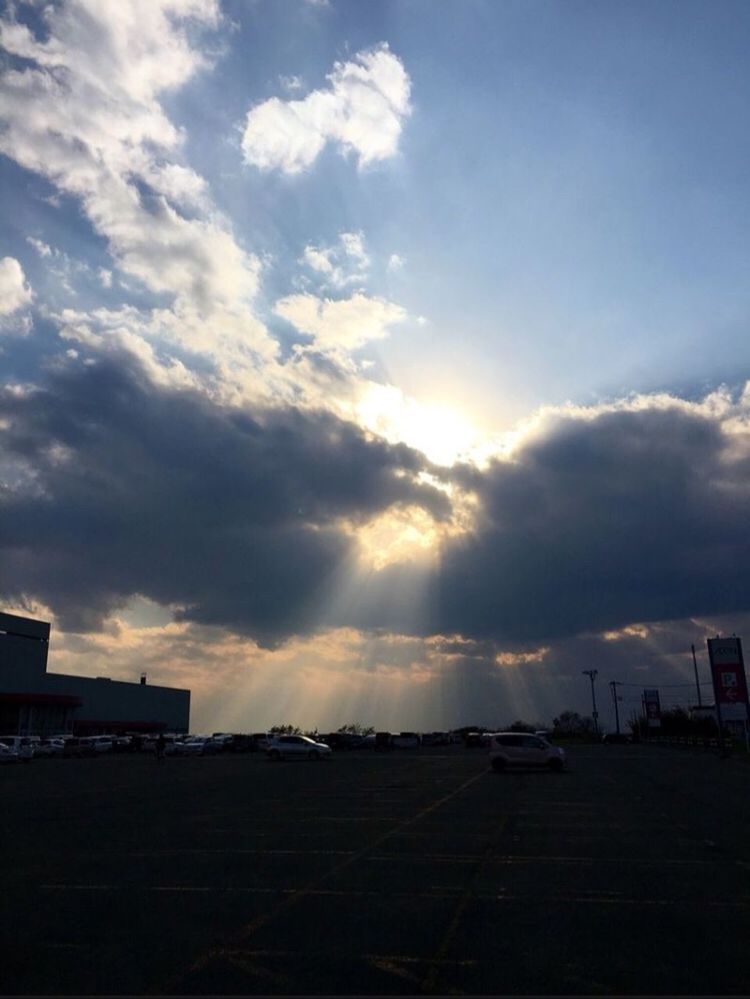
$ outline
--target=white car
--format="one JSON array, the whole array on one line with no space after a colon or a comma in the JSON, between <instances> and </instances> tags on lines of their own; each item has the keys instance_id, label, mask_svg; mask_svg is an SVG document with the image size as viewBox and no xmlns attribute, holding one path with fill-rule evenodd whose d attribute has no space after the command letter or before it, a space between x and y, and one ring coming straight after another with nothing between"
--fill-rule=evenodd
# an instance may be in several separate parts
<instances>
[{"instance_id":1,"label":"white car","mask_svg":"<svg viewBox=\"0 0 750 999\"><path fill-rule=\"evenodd\" d=\"M206 736L194 736L181 741L177 741L173 743L173 752L177 755L207 755L217 751L216 745L210 737Z\"/></svg>"},{"instance_id":2,"label":"white car","mask_svg":"<svg viewBox=\"0 0 750 999\"><path fill-rule=\"evenodd\" d=\"M113 737L103 735L99 736L84 737L80 739L80 743L84 750L98 755L103 753L112 751L114 746Z\"/></svg>"},{"instance_id":3,"label":"white car","mask_svg":"<svg viewBox=\"0 0 750 999\"><path fill-rule=\"evenodd\" d=\"M332 750L327 744L316 741L309 737L300 735L281 735L272 738L266 750L267 754L271 760L279 760L283 758L295 758L316 760L330 757Z\"/></svg>"},{"instance_id":4,"label":"white car","mask_svg":"<svg viewBox=\"0 0 750 999\"><path fill-rule=\"evenodd\" d=\"M542 767L561 772L565 766L565 753L562 748L553 746L545 739L531 733L502 732L491 734L489 742L490 765L494 771L501 772L512 766L527 767Z\"/></svg>"},{"instance_id":5,"label":"white car","mask_svg":"<svg viewBox=\"0 0 750 999\"><path fill-rule=\"evenodd\" d=\"M34 744L39 740L26 736L19 736L0 736L0 742L13 751L22 762L29 762L33 759L34 753Z\"/></svg>"},{"instance_id":6,"label":"white car","mask_svg":"<svg viewBox=\"0 0 750 999\"><path fill-rule=\"evenodd\" d=\"M0 742L0 764L12 764L21 762L21 758L16 750L4 743Z\"/></svg>"}]
</instances>

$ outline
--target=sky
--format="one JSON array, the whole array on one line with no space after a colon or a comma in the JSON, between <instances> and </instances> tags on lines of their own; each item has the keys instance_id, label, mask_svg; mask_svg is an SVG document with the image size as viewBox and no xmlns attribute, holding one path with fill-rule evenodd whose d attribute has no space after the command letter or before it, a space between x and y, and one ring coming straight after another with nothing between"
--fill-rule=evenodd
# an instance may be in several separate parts
<instances>
[{"instance_id":1,"label":"sky","mask_svg":"<svg viewBox=\"0 0 750 999\"><path fill-rule=\"evenodd\" d=\"M561 710L591 711L588 669L596 669L601 721L614 723L608 682L620 681L624 717L639 707L641 688L660 686L663 706L694 703L692 642L706 682L706 636L748 633L750 472L750 191L748 127L750 12L745 1L598 3L588 0L140 0L0 3L0 607L53 622L49 669L191 688L193 730L254 731L285 723L322 731L354 722L392 730L502 725L519 718L546 725Z\"/></svg>"}]
</instances>

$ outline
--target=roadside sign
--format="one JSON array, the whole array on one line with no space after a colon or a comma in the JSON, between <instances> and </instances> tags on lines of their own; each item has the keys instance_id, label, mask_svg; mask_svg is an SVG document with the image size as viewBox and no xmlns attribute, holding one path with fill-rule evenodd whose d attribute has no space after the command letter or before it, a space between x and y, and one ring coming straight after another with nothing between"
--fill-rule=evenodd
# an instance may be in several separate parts
<instances>
[{"instance_id":1,"label":"roadside sign","mask_svg":"<svg viewBox=\"0 0 750 999\"><path fill-rule=\"evenodd\" d=\"M707 640L713 686L716 704L722 721L737 721L748 722L748 691L740 638L734 636L730 638L716 638Z\"/></svg>"},{"instance_id":2,"label":"roadside sign","mask_svg":"<svg viewBox=\"0 0 750 999\"><path fill-rule=\"evenodd\" d=\"M660 701L658 689L644 689L643 696L648 728L658 728L661 726L660 711Z\"/></svg>"}]
</instances>

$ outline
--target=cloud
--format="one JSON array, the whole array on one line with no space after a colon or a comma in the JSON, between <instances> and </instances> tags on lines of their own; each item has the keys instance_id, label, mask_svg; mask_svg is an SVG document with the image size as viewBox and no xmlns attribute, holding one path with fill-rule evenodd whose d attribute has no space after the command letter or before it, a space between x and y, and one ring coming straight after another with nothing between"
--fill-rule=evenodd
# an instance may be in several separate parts
<instances>
[{"instance_id":1,"label":"cloud","mask_svg":"<svg viewBox=\"0 0 750 999\"><path fill-rule=\"evenodd\" d=\"M304 85L301 77L296 75L279 75L279 83L283 90L289 93L297 92L302 89Z\"/></svg>"},{"instance_id":2,"label":"cloud","mask_svg":"<svg viewBox=\"0 0 750 999\"><path fill-rule=\"evenodd\" d=\"M0 461L5 472L0 497L0 598L11 603L32 596L52 608L65 628L94 631L111 610L138 593L162 605L180 608L178 618L222 625L269 644L318 627L317 602L327 582L356 547L350 524L366 523L387 509L417 506L438 519L446 517L450 507L444 493L418 479L428 465L418 452L366 436L354 425L322 412L220 406L188 387L153 384L142 365L122 352L87 365L73 360L52 370L44 386L21 391L8 386L0 396Z\"/></svg>"},{"instance_id":3,"label":"cloud","mask_svg":"<svg viewBox=\"0 0 750 999\"><path fill-rule=\"evenodd\" d=\"M238 245L227 222L211 205L204 180L180 160L183 136L167 116L159 101L161 94L181 85L207 64L201 53L191 46L186 29L188 21L210 28L218 25L218 9L213 0L138 0L125 4L94 4L81 0L70 0L44 9L45 40L41 40L9 14L0 24L5 50L24 61L24 69L6 68L0 78L0 116L4 119L0 150L24 167L46 177L61 190L79 199L92 226L102 235L122 271L139 279L152 292L171 295L181 307L209 313L215 308L242 309L257 291L259 262ZM183 210L199 213L188 218Z\"/></svg>"},{"instance_id":4,"label":"cloud","mask_svg":"<svg viewBox=\"0 0 750 999\"><path fill-rule=\"evenodd\" d=\"M402 270L405 265L405 259L397 253L390 254L387 264L387 270L393 272Z\"/></svg>"},{"instance_id":5,"label":"cloud","mask_svg":"<svg viewBox=\"0 0 750 999\"><path fill-rule=\"evenodd\" d=\"M355 350L369 341L386 337L393 325L405 320L407 313L400 306L382 299L369 297L362 293L356 293L350 298L341 300L321 299L311 294L297 294L288 296L276 302L273 311L296 327L299 331L314 336L317 350L334 352Z\"/></svg>"},{"instance_id":6,"label":"cloud","mask_svg":"<svg viewBox=\"0 0 750 999\"><path fill-rule=\"evenodd\" d=\"M214 0L138 0L126 5L91 4L86 0L67 0L44 8L42 29L36 34L15 19L13 6L0 21L3 42L13 59L0 72L0 150L77 200L95 232L102 236L117 271L117 293L138 294L139 308L100 309L89 305L94 286L111 287L113 266L86 267L49 246L51 291L74 297L87 307L61 311L59 302L49 314L66 339L77 342L86 358L128 349L148 369L155 384L191 384L226 402L294 402L313 407L322 404L340 414L351 415L361 373L344 354L347 344L382 335L398 314L396 305L357 302L321 311L331 331L319 335L328 360L298 353L286 364L277 342L254 312L262 262L238 243L230 223L214 205L206 181L184 161L184 133L171 121L162 103L164 96L208 66L197 44L199 34L222 24ZM311 246L312 259L320 263L331 250L331 288L364 279L368 262L362 234L345 231L333 248ZM365 91L376 85L398 103L397 60L385 49L378 49L336 71L350 92L360 73ZM359 310L360 333L348 328L346 314ZM47 244L37 239L32 245L43 257ZM87 275L84 289L76 286L83 267Z\"/></svg>"},{"instance_id":7,"label":"cloud","mask_svg":"<svg viewBox=\"0 0 750 999\"><path fill-rule=\"evenodd\" d=\"M743 526L750 511L750 411L744 398L735 404L721 393L695 404L662 397L641 397L618 405L547 413L521 437L507 459L494 459L484 473L468 467L453 473L479 504L473 531L446 543L440 555L438 630L503 641L538 642L588 632L609 632L631 624L743 611L748 608L750 549Z\"/></svg>"},{"instance_id":8,"label":"cloud","mask_svg":"<svg viewBox=\"0 0 750 999\"><path fill-rule=\"evenodd\" d=\"M310 92L303 100L284 101L274 97L248 111L242 142L244 161L263 170L277 169L289 174L296 174L311 166L329 141L337 146L342 154L356 154L360 168L396 155L404 119L410 114L410 79L401 61L384 45L357 53L351 61L336 64L328 77L329 87Z\"/></svg>"},{"instance_id":9,"label":"cloud","mask_svg":"<svg viewBox=\"0 0 750 999\"><path fill-rule=\"evenodd\" d=\"M350 284L365 281L370 263L370 259L365 247L364 235L360 232L342 232L336 245L330 246L309 244L305 248L300 262L315 272L322 280L323 285L339 290Z\"/></svg>"},{"instance_id":10,"label":"cloud","mask_svg":"<svg viewBox=\"0 0 750 999\"><path fill-rule=\"evenodd\" d=\"M749 619L750 553L745 530L750 504L750 398L717 393L697 403L654 395L605 406L545 411L520 431L511 449L481 469L467 465L438 469L415 450L378 439L327 412L218 404L186 382L154 383L147 366L113 347L95 363L56 362L37 387L6 386L0 397L0 598L8 607L40 602L56 614L60 628L95 635L138 595L165 609L178 623L167 627L160 657L169 661L169 642L190 627L190 640L175 650L174 671L201 655L219 671L218 657L246 637L268 649L314 635L315 648L290 659L285 683L301 668L314 689L345 689L353 666L398 693L399 711L383 702L378 718L403 720L406 707L429 725L506 722L519 715L547 721L564 706L586 711L588 690L580 681L581 663L591 663L619 680L659 684L693 679L689 644L719 630L739 632ZM433 558L422 561L408 544L397 564L386 559L358 569L360 544L402 524L441 545ZM363 678L350 682L361 710L372 687ZM324 636L348 629L347 648ZM130 662L123 646L117 662Z\"/></svg>"},{"instance_id":11,"label":"cloud","mask_svg":"<svg viewBox=\"0 0 750 999\"><path fill-rule=\"evenodd\" d=\"M372 437L328 413L218 405L185 384L152 384L140 362L116 354L91 366L73 362L50 373L47 386L23 392L6 389L1 404L3 454L18 472L3 494L2 578L74 616L140 592L163 604L184 606L189 619L235 626L260 635L289 635L314 625L303 609L324 581L352 556L358 530L386 515L414 506L439 525L464 497L471 497L471 519L443 536L438 559L429 565L388 564L373 573L354 604L318 607L316 624L445 636L494 643L501 653L528 652L577 635L596 634L608 648L626 639L641 643L648 622L734 614L748 610L750 548L744 528L750 505L750 408L748 400L711 396L699 404L648 396L600 409L548 412L517 441L512 452L483 470L467 465L436 471L419 452ZM419 585L435 595L428 617L413 622L391 596ZM450 495L430 484L428 472L449 485Z\"/></svg>"},{"instance_id":12,"label":"cloud","mask_svg":"<svg viewBox=\"0 0 750 999\"><path fill-rule=\"evenodd\" d=\"M13 257L7 256L0 260L0 316L7 316L30 304L33 298L32 290L26 281L20 262Z\"/></svg>"},{"instance_id":13,"label":"cloud","mask_svg":"<svg viewBox=\"0 0 750 999\"><path fill-rule=\"evenodd\" d=\"M27 237L26 242L33 247L38 254L43 258L47 258L52 256L54 252L52 247L43 241L32 237Z\"/></svg>"}]
</instances>

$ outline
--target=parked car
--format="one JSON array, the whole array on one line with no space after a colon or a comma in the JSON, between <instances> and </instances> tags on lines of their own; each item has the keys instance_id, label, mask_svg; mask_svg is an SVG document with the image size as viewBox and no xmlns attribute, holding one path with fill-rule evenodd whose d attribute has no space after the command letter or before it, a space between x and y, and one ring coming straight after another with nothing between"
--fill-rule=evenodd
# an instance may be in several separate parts
<instances>
[{"instance_id":1,"label":"parked car","mask_svg":"<svg viewBox=\"0 0 750 999\"><path fill-rule=\"evenodd\" d=\"M514 766L544 767L561 772L565 765L565 753L562 748L553 746L540 736L524 733L502 732L491 734L489 753L491 767L498 772Z\"/></svg>"},{"instance_id":2,"label":"parked car","mask_svg":"<svg viewBox=\"0 0 750 999\"><path fill-rule=\"evenodd\" d=\"M85 748L90 749L92 753L97 755L112 751L114 744L113 737L105 735L95 736L83 737L78 741Z\"/></svg>"},{"instance_id":3,"label":"parked car","mask_svg":"<svg viewBox=\"0 0 750 999\"><path fill-rule=\"evenodd\" d=\"M437 731L438 732L424 733L421 738L422 745L447 745L451 742L449 733Z\"/></svg>"},{"instance_id":4,"label":"parked car","mask_svg":"<svg viewBox=\"0 0 750 999\"><path fill-rule=\"evenodd\" d=\"M258 748L252 736L247 733L234 733L234 740L232 748L234 752L245 753L249 753L257 751Z\"/></svg>"},{"instance_id":5,"label":"parked car","mask_svg":"<svg viewBox=\"0 0 750 999\"><path fill-rule=\"evenodd\" d=\"M210 755L218 751L217 745L209 736L199 736L195 735L181 741L176 741L172 744L174 754L183 756Z\"/></svg>"},{"instance_id":6,"label":"parked car","mask_svg":"<svg viewBox=\"0 0 750 999\"><path fill-rule=\"evenodd\" d=\"M607 733L603 735L602 742L609 745L618 744L623 744L627 745L632 743L632 737L626 733L618 733Z\"/></svg>"},{"instance_id":7,"label":"parked car","mask_svg":"<svg viewBox=\"0 0 750 999\"><path fill-rule=\"evenodd\" d=\"M63 758L76 758L84 756L89 756L94 754L93 748L84 740L71 736L64 739Z\"/></svg>"},{"instance_id":8,"label":"parked car","mask_svg":"<svg viewBox=\"0 0 750 999\"><path fill-rule=\"evenodd\" d=\"M415 732L401 732L392 737L392 743L395 749L417 749L420 745L420 738Z\"/></svg>"},{"instance_id":9,"label":"parked car","mask_svg":"<svg viewBox=\"0 0 750 999\"><path fill-rule=\"evenodd\" d=\"M469 748L481 748L482 744L482 734L475 731L470 731L465 734L464 739L464 745Z\"/></svg>"},{"instance_id":10,"label":"parked car","mask_svg":"<svg viewBox=\"0 0 750 999\"><path fill-rule=\"evenodd\" d=\"M15 748L11 747L4 743L0 742L0 764L13 764L22 762L21 758Z\"/></svg>"},{"instance_id":11,"label":"parked car","mask_svg":"<svg viewBox=\"0 0 750 999\"><path fill-rule=\"evenodd\" d=\"M334 732L319 737L319 739L313 741L322 741L332 749L337 750L351 750L360 748L363 746L366 737L357 734L345 732Z\"/></svg>"},{"instance_id":12,"label":"parked car","mask_svg":"<svg viewBox=\"0 0 750 999\"><path fill-rule=\"evenodd\" d=\"M40 739L39 745L38 743L33 752L35 756L43 757L62 756L64 752L65 744L65 740L54 738Z\"/></svg>"},{"instance_id":13,"label":"parked car","mask_svg":"<svg viewBox=\"0 0 750 999\"><path fill-rule=\"evenodd\" d=\"M393 749L393 735L389 732L381 732L383 731L375 733L374 749L377 751L384 751Z\"/></svg>"},{"instance_id":14,"label":"parked car","mask_svg":"<svg viewBox=\"0 0 750 999\"><path fill-rule=\"evenodd\" d=\"M10 736L0 736L0 742L14 751L22 762L29 762L33 759L35 742L39 741L27 736L12 735Z\"/></svg>"},{"instance_id":15,"label":"parked car","mask_svg":"<svg viewBox=\"0 0 750 999\"><path fill-rule=\"evenodd\" d=\"M170 733L164 733L164 749L165 755L173 755L176 751L176 747L178 743L184 741L184 737ZM150 735L141 741L141 750L145 752L154 753L157 747L158 735ZM206 735L201 738L208 738Z\"/></svg>"},{"instance_id":16,"label":"parked car","mask_svg":"<svg viewBox=\"0 0 750 999\"><path fill-rule=\"evenodd\" d=\"M277 760L284 758L304 758L315 760L330 757L332 752L331 747L322 742L315 741L309 737L300 735L281 735L273 738L266 751L270 759Z\"/></svg>"}]
</instances>

